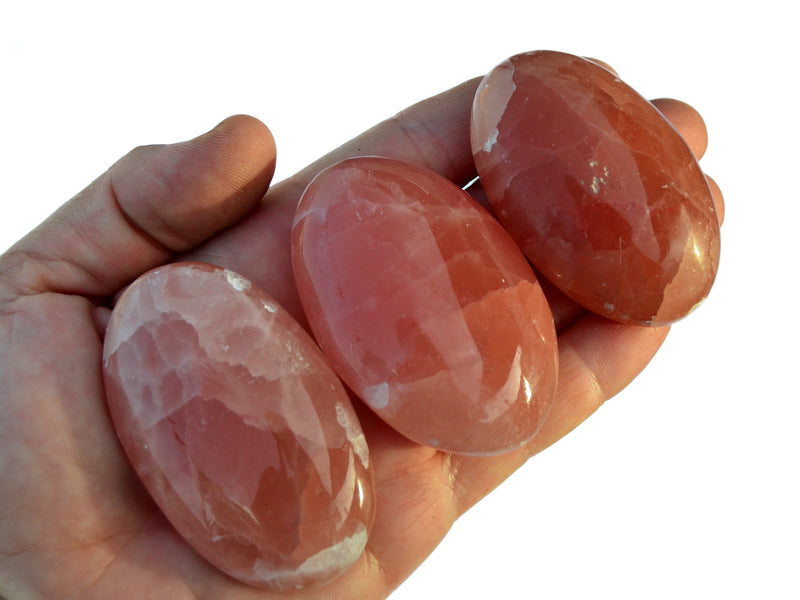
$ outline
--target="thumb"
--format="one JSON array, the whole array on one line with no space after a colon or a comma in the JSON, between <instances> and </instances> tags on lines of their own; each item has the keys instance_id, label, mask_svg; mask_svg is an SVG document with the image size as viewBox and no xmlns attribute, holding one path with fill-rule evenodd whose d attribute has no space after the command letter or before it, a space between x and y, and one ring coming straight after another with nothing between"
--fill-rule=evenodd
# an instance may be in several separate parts
<instances>
[{"instance_id":1,"label":"thumb","mask_svg":"<svg viewBox=\"0 0 800 600\"><path fill-rule=\"evenodd\" d=\"M208 133L189 141L170 145L140 147L126 155L88 187L61 207L39 226L0 257L0 299L49 291L95 297L109 297L145 271L165 262L175 253L188 250L220 230L238 221L257 205L267 190L274 170L276 154L273 138L266 126L251 116L229 117Z\"/></svg>"}]
</instances>

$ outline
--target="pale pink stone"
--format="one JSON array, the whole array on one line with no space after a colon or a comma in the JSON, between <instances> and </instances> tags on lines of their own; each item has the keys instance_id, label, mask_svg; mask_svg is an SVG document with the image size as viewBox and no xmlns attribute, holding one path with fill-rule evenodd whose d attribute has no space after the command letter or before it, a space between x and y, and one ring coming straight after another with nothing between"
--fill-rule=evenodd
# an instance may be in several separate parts
<instances>
[{"instance_id":1,"label":"pale pink stone","mask_svg":"<svg viewBox=\"0 0 800 600\"><path fill-rule=\"evenodd\" d=\"M552 316L541 289L523 254L499 224L461 189L431 171L384 158L368 157L346 160L325 170L308 186L297 209L293 234L293 261L299 293L310 324L323 351L342 378L384 420L411 440L452 452L471 454L493 454L517 448L535 435L549 411L554 396L557 367L556 340Z\"/></svg>"},{"instance_id":2,"label":"pale pink stone","mask_svg":"<svg viewBox=\"0 0 800 600\"><path fill-rule=\"evenodd\" d=\"M145 274L127 289L113 311L105 339L104 372L109 409L122 444L138 474L160 508L182 536L209 561L233 577L253 585L280 590L327 582L351 566L364 550L373 515L373 480L365 438L346 392L310 338L292 318L265 293L232 271L197 263L167 265Z\"/></svg>"}]
</instances>

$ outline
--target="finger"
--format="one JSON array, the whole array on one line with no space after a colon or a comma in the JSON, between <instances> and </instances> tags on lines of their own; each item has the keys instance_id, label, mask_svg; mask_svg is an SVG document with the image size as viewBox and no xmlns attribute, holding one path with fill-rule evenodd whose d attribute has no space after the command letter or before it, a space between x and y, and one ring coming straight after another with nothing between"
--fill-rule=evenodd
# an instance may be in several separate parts
<instances>
[{"instance_id":1,"label":"finger","mask_svg":"<svg viewBox=\"0 0 800 600\"><path fill-rule=\"evenodd\" d=\"M274 169L275 147L269 129L252 117L238 116L227 119L210 132L191 141L170 145L141 147L128 154L91 185L59 209L40 226L10 249L2 258L3 283L15 292L24 294L51 291L101 297L112 295L128 282L150 268L164 262L177 251L186 250L240 219L256 205L266 191Z\"/></svg>"},{"instance_id":2,"label":"finger","mask_svg":"<svg viewBox=\"0 0 800 600\"><path fill-rule=\"evenodd\" d=\"M698 111L691 106L681 101L667 98L662 98L651 101L656 107L676 128L690 147L698 160L705 154L708 142L708 132L704 121Z\"/></svg>"}]
</instances>

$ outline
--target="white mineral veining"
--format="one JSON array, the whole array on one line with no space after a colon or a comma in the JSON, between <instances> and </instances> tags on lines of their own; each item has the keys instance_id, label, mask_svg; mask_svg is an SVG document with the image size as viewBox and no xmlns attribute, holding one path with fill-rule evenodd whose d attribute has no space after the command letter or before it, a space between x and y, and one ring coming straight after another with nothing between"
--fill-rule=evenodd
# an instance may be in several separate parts
<instances>
[{"instance_id":1,"label":"white mineral veining","mask_svg":"<svg viewBox=\"0 0 800 600\"><path fill-rule=\"evenodd\" d=\"M367 531L365 526L359 522L356 533L351 536L345 538L340 542L315 554L302 563L296 571L298 575L308 575L312 576L340 570L354 563L364 550L367 540Z\"/></svg>"},{"instance_id":2,"label":"white mineral veining","mask_svg":"<svg viewBox=\"0 0 800 600\"><path fill-rule=\"evenodd\" d=\"M388 405L389 399L389 387L387 382L384 382L377 385L370 386L364 389L363 394L364 400L374 409L379 410L384 408Z\"/></svg>"},{"instance_id":3,"label":"white mineral veining","mask_svg":"<svg viewBox=\"0 0 800 600\"><path fill-rule=\"evenodd\" d=\"M489 137L486 142L483 148L485 152L490 152L492 148L497 141L499 133L499 129L495 128L493 132Z\"/></svg>"},{"instance_id":4,"label":"white mineral veining","mask_svg":"<svg viewBox=\"0 0 800 600\"><path fill-rule=\"evenodd\" d=\"M162 360L158 365L158 370L152 370L152 365L145 365L148 359L139 349L129 353L129 359L119 364L117 375L124 384L131 414L136 420L143 431L147 432L184 406L201 392L197 378L193 376L193 366L190 352L176 360L166 363ZM176 321L179 317L165 318L161 321L146 321L140 328L153 338L158 338L160 328ZM172 393L163 393L168 388ZM124 342L120 342L120 349Z\"/></svg>"},{"instance_id":5,"label":"white mineral veining","mask_svg":"<svg viewBox=\"0 0 800 600\"><path fill-rule=\"evenodd\" d=\"M365 468L369 468L369 454L366 439L359 423L351 418L350 414L341 403L336 402L335 407L337 421L344 429L347 438L356 454Z\"/></svg>"},{"instance_id":6,"label":"white mineral veining","mask_svg":"<svg viewBox=\"0 0 800 600\"><path fill-rule=\"evenodd\" d=\"M307 579L316 580L323 580L342 571L354 563L363 552L367 542L368 534L365 524L359 523L355 533L336 544L324 549L308 558L297 569L278 569L262 560L257 560L253 567L252 576L253 581L270 584L280 588L301 588Z\"/></svg>"},{"instance_id":7,"label":"white mineral veining","mask_svg":"<svg viewBox=\"0 0 800 600\"><path fill-rule=\"evenodd\" d=\"M240 291L245 291L251 288L252 285L250 281L245 278L237 273L228 269L224 269L224 273L228 282L235 290Z\"/></svg>"}]
</instances>

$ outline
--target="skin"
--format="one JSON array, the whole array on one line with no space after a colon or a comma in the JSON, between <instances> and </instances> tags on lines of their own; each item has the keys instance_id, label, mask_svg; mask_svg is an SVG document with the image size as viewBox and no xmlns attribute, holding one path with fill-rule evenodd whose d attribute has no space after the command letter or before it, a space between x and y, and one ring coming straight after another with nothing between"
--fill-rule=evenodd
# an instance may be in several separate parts
<instances>
[{"instance_id":1,"label":"skin","mask_svg":"<svg viewBox=\"0 0 800 600\"><path fill-rule=\"evenodd\" d=\"M408 442L357 403L376 473L377 516L367 549L352 569L328 586L292 594L277 594L244 586L219 572L195 554L170 527L137 480L117 440L105 407L100 369L103 334L113 300L128 283L148 269L177 258L207 261L235 269L256 282L302 320L289 262L289 232L293 208L308 181L322 168L346 156L378 153L423 165L462 185L475 177L469 149L468 122L477 78L409 108L368 131L288 179L270 187L276 148L268 128L252 117L234 116L196 140L172 145L134 149L0 258L0 595L4 598L115 599L140 598L253 600L275 598L384 598L431 553L456 519L534 455L567 434L640 373L662 344L668 330L617 324L587 313L545 285L559 332L560 372L557 402L543 429L526 448L490 459L453 456ZM662 100L655 102L686 138L699 158L705 150L708 135L700 115L682 101ZM716 201L722 213L722 196L714 183Z\"/></svg>"}]
</instances>

